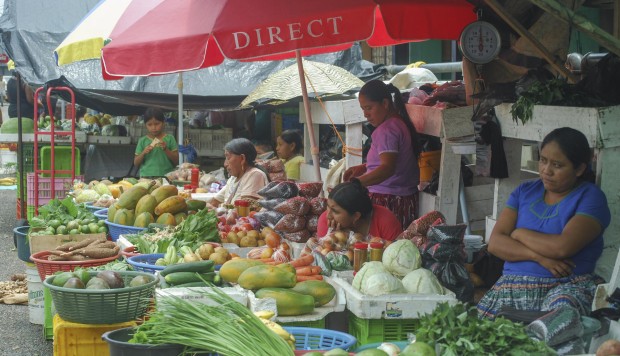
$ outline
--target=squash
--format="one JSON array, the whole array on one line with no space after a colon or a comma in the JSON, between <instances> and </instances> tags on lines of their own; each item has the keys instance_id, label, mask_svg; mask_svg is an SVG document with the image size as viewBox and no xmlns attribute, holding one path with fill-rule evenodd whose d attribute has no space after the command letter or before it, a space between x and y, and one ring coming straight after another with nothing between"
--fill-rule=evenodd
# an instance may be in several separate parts
<instances>
[{"instance_id":1,"label":"squash","mask_svg":"<svg viewBox=\"0 0 620 356\"><path fill-rule=\"evenodd\" d=\"M260 261L251 259L241 258L235 258L224 263L220 268L219 273L222 278L225 282L233 283L237 283L239 277L245 270L258 265L264 265L264 263Z\"/></svg>"},{"instance_id":2,"label":"squash","mask_svg":"<svg viewBox=\"0 0 620 356\"><path fill-rule=\"evenodd\" d=\"M161 202L165 199L169 197L178 195L178 189L176 186L172 185L166 185L157 188L153 190L150 194L156 199L158 205Z\"/></svg>"},{"instance_id":3,"label":"squash","mask_svg":"<svg viewBox=\"0 0 620 356\"><path fill-rule=\"evenodd\" d=\"M284 288L261 288L255 294L257 298L271 298L275 299L278 313L279 316L293 316L311 313L314 311L315 302L312 296L299 293L290 289Z\"/></svg>"},{"instance_id":4,"label":"squash","mask_svg":"<svg viewBox=\"0 0 620 356\"><path fill-rule=\"evenodd\" d=\"M242 288L250 290L256 290L269 287L290 288L294 287L296 283L296 273L293 273L286 269L270 265L258 265L247 269L240 274L237 282Z\"/></svg>"},{"instance_id":5,"label":"squash","mask_svg":"<svg viewBox=\"0 0 620 356\"><path fill-rule=\"evenodd\" d=\"M134 185L126 191L120 195L117 203L119 207L134 210L138 202L144 195L148 194L148 188L141 186Z\"/></svg>"},{"instance_id":6,"label":"squash","mask_svg":"<svg viewBox=\"0 0 620 356\"><path fill-rule=\"evenodd\" d=\"M309 295L313 296L315 303L315 307L319 307L328 303L333 299L336 294L335 288L329 283L324 281L314 280L309 280L307 281L299 282L291 289L305 295Z\"/></svg>"},{"instance_id":7,"label":"squash","mask_svg":"<svg viewBox=\"0 0 620 356\"><path fill-rule=\"evenodd\" d=\"M184 198L180 196L173 196L165 199L156 206L154 210L155 215L160 215L166 213L177 214L175 213L183 212L187 210L187 204Z\"/></svg>"},{"instance_id":8,"label":"squash","mask_svg":"<svg viewBox=\"0 0 620 356\"><path fill-rule=\"evenodd\" d=\"M144 211L136 216L135 220L133 225L136 227L141 227L145 228L150 224L155 222L155 220L153 216L150 212L146 211Z\"/></svg>"},{"instance_id":9,"label":"squash","mask_svg":"<svg viewBox=\"0 0 620 356\"><path fill-rule=\"evenodd\" d=\"M136 215L138 215L144 212L147 212L151 214L154 214L154 210L157 205L157 203L156 198L149 194L145 194L145 195L141 197L138 201L136 205L135 210Z\"/></svg>"}]
</instances>

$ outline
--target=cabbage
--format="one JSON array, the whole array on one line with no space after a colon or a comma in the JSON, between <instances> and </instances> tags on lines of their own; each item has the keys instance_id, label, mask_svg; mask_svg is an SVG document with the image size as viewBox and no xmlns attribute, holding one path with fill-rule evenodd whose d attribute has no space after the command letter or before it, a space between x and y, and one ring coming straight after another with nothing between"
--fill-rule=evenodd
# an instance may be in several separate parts
<instances>
[{"instance_id":1,"label":"cabbage","mask_svg":"<svg viewBox=\"0 0 620 356\"><path fill-rule=\"evenodd\" d=\"M372 261L370 262L366 262L362 267L356 274L352 282L352 286L357 290L361 290L365 279L377 273L388 272L384 267L383 263L376 261Z\"/></svg>"},{"instance_id":2,"label":"cabbage","mask_svg":"<svg viewBox=\"0 0 620 356\"><path fill-rule=\"evenodd\" d=\"M437 278L429 269L419 268L409 273L402 279L402 284L408 293L417 294L445 294L442 286Z\"/></svg>"},{"instance_id":3,"label":"cabbage","mask_svg":"<svg viewBox=\"0 0 620 356\"><path fill-rule=\"evenodd\" d=\"M0 133L7 134L14 134L18 133L18 122L19 122L18 118L9 118L5 119L0 128ZM33 119L29 118L23 116L21 121L22 123L22 133L34 133L34 123Z\"/></svg>"},{"instance_id":4,"label":"cabbage","mask_svg":"<svg viewBox=\"0 0 620 356\"><path fill-rule=\"evenodd\" d=\"M385 249L382 257L382 261L386 269L395 276L402 277L421 266L421 256L417 247L409 240L399 240L392 243Z\"/></svg>"},{"instance_id":5,"label":"cabbage","mask_svg":"<svg viewBox=\"0 0 620 356\"><path fill-rule=\"evenodd\" d=\"M363 281L362 286L361 292L368 295L377 296L386 294L390 294L403 293L406 291L403 286L402 282L397 278L388 272L382 272L374 274Z\"/></svg>"},{"instance_id":6,"label":"cabbage","mask_svg":"<svg viewBox=\"0 0 620 356\"><path fill-rule=\"evenodd\" d=\"M111 193L107 186L103 183L99 182L93 188L99 195L103 195L105 194L110 195Z\"/></svg>"},{"instance_id":7,"label":"cabbage","mask_svg":"<svg viewBox=\"0 0 620 356\"><path fill-rule=\"evenodd\" d=\"M93 202L99 199L100 195L94 190L90 189L84 189L77 195L75 199L77 203L80 203Z\"/></svg>"},{"instance_id":8,"label":"cabbage","mask_svg":"<svg viewBox=\"0 0 620 356\"><path fill-rule=\"evenodd\" d=\"M107 125L102 127L101 134L103 136L119 136L119 129L117 125Z\"/></svg>"}]
</instances>

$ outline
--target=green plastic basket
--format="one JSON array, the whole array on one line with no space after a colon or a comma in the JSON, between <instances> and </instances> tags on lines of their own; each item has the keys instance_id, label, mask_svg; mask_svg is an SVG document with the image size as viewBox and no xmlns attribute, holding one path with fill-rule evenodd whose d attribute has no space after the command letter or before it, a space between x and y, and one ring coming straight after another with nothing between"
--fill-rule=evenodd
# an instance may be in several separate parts
<instances>
[{"instance_id":1,"label":"green plastic basket","mask_svg":"<svg viewBox=\"0 0 620 356\"><path fill-rule=\"evenodd\" d=\"M321 319L312 321L306 321L284 322L278 322L281 326L292 327L305 327L314 328L325 329L326 324L325 322L325 318Z\"/></svg>"},{"instance_id":2,"label":"green plastic basket","mask_svg":"<svg viewBox=\"0 0 620 356\"><path fill-rule=\"evenodd\" d=\"M149 278L150 282L141 286L99 290L100 289L74 289L54 286L52 282L55 276L50 276L44 280L44 286L49 287L56 311L62 319L70 322L86 324L112 324L132 321L143 317L146 313L154 293L157 281L153 275L148 273L131 271L116 271L123 279L127 286L135 276L144 276ZM92 278L99 272L89 272Z\"/></svg>"},{"instance_id":3,"label":"green plastic basket","mask_svg":"<svg viewBox=\"0 0 620 356\"><path fill-rule=\"evenodd\" d=\"M409 333L415 333L419 324L419 319L363 319L356 316L352 312L348 312L349 333L357 338L357 347L371 343L401 341L407 339Z\"/></svg>"}]
</instances>

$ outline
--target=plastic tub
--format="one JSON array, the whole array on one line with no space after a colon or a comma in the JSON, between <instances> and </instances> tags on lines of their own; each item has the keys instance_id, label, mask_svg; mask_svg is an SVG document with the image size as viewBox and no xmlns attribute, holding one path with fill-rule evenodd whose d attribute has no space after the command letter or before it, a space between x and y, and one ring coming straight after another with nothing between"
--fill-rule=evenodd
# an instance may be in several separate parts
<instances>
[{"instance_id":1,"label":"plastic tub","mask_svg":"<svg viewBox=\"0 0 620 356\"><path fill-rule=\"evenodd\" d=\"M93 214L97 219L102 220L107 220L108 210L108 208L105 208L97 207L97 210L93 212Z\"/></svg>"},{"instance_id":2,"label":"plastic tub","mask_svg":"<svg viewBox=\"0 0 620 356\"><path fill-rule=\"evenodd\" d=\"M20 226L13 229L14 235L14 239L17 250L18 258L25 262L31 262L30 257L30 249L27 236L30 226Z\"/></svg>"},{"instance_id":3,"label":"plastic tub","mask_svg":"<svg viewBox=\"0 0 620 356\"><path fill-rule=\"evenodd\" d=\"M106 332L102 335L102 339L109 344L110 356L176 356L182 353L185 347L181 345L166 344L160 345L150 345L130 343L128 342L132 336L133 328L130 327Z\"/></svg>"},{"instance_id":4,"label":"plastic tub","mask_svg":"<svg viewBox=\"0 0 620 356\"><path fill-rule=\"evenodd\" d=\"M121 235L135 234L146 229L146 228L130 226L122 225L110 222L106 218L105 222L108 227L109 234L112 240L112 241L116 241L119 237Z\"/></svg>"}]
</instances>

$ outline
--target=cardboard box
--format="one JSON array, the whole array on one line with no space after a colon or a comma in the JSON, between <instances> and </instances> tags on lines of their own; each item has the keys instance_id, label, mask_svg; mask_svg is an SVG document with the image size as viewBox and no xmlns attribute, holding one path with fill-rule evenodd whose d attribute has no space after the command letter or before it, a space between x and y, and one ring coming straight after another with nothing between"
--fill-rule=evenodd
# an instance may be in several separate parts
<instances>
[{"instance_id":1,"label":"cardboard box","mask_svg":"<svg viewBox=\"0 0 620 356\"><path fill-rule=\"evenodd\" d=\"M30 253L33 254L43 251L48 251L56 249L56 247L65 243L70 242L81 241L88 238L94 237L103 240L107 239L106 233L97 233L95 234L89 234L67 235L39 235L29 236Z\"/></svg>"}]
</instances>

